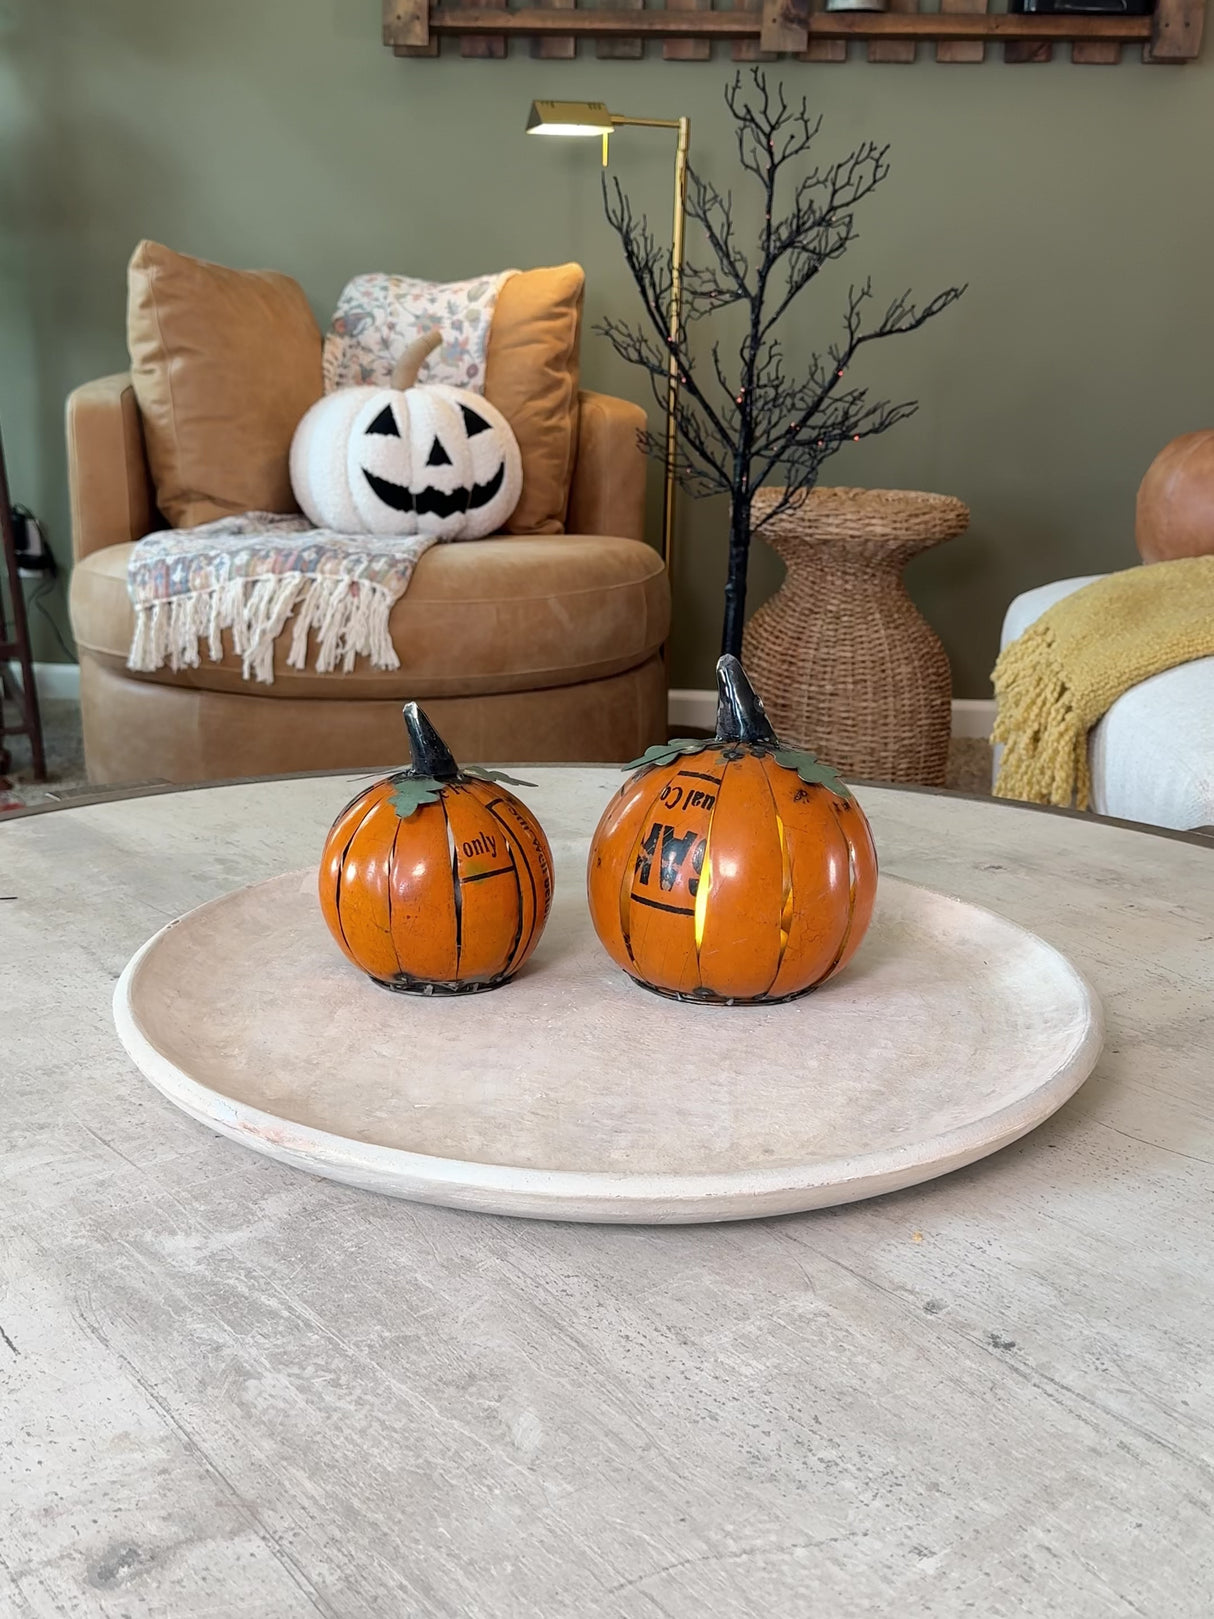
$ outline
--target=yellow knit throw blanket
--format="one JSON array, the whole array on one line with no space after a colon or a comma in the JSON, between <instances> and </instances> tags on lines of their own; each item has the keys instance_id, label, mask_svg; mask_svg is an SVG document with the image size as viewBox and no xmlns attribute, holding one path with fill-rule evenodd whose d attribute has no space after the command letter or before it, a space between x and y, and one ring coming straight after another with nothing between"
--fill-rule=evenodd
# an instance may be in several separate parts
<instances>
[{"instance_id":1,"label":"yellow knit throw blanket","mask_svg":"<svg viewBox=\"0 0 1214 1619\"><path fill-rule=\"evenodd\" d=\"M1138 683L1179 664L1214 655L1214 555L1137 567L1096 581L1055 604L1000 654L992 677L999 711L992 739L1006 746L994 792L1000 797L1086 809L1089 801L1088 733L1118 698Z\"/></svg>"}]
</instances>

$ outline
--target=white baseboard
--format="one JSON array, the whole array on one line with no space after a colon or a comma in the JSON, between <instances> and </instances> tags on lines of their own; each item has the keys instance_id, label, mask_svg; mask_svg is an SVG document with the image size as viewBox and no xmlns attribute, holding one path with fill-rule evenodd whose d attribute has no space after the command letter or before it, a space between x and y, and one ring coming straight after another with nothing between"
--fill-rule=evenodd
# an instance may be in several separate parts
<instances>
[{"instance_id":1,"label":"white baseboard","mask_svg":"<svg viewBox=\"0 0 1214 1619\"><path fill-rule=\"evenodd\" d=\"M672 688L668 692L668 722L672 727L689 726L700 730L715 731L717 696L716 691Z\"/></svg>"},{"instance_id":2,"label":"white baseboard","mask_svg":"<svg viewBox=\"0 0 1214 1619\"><path fill-rule=\"evenodd\" d=\"M952 715L951 728L953 737L988 739L994 726L996 715L996 705L994 699L954 699L952 701Z\"/></svg>"},{"instance_id":3,"label":"white baseboard","mask_svg":"<svg viewBox=\"0 0 1214 1619\"><path fill-rule=\"evenodd\" d=\"M668 720L673 727L688 726L704 730L713 730L716 717L716 693L706 689L671 689L668 695ZM45 700L66 699L79 701L80 673L78 664L37 662L33 668L39 697ZM995 703L989 699L952 699L952 734L957 737L982 738L989 736L995 717Z\"/></svg>"},{"instance_id":4,"label":"white baseboard","mask_svg":"<svg viewBox=\"0 0 1214 1619\"><path fill-rule=\"evenodd\" d=\"M668 720L672 727L689 726L702 730L713 730L716 718L716 693L706 689L671 689L668 695ZM987 738L994 724L995 706L993 699L954 699L952 703L952 733L955 737L972 738Z\"/></svg>"},{"instance_id":5,"label":"white baseboard","mask_svg":"<svg viewBox=\"0 0 1214 1619\"><path fill-rule=\"evenodd\" d=\"M62 699L78 701L80 694L80 673L78 664L35 662L33 666L37 693L40 700L53 700ZM17 664L10 664L10 672L18 679L20 672Z\"/></svg>"}]
</instances>

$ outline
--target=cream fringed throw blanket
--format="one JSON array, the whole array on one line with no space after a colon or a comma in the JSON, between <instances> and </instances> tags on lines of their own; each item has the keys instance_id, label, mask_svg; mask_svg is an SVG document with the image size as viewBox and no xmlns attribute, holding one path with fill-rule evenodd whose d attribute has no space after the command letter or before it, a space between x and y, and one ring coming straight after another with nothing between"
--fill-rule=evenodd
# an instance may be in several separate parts
<instances>
[{"instance_id":1,"label":"cream fringed throw blanket","mask_svg":"<svg viewBox=\"0 0 1214 1619\"><path fill-rule=\"evenodd\" d=\"M436 542L432 537L349 536L315 528L303 517L267 513L250 513L191 528L157 532L137 542L128 565L128 587L136 622L127 666L141 672L199 666L203 641L213 662L224 658L223 631L229 632L233 652L242 658L244 678L272 684L275 640L294 614L287 666L305 670L310 632L316 633L315 671L351 670L359 654L383 670L400 667L388 627L391 608L407 587L418 559Z\"/></svg>"},{"instance_id":2,"label":"cream fringed throw blanket","mask_svg":"<svg viewBox=\"0 0 1214 1619\"><path fill-rule=\"evenodd\" d=\"M1088 734L1116 700L1135 685L1180 664L1214 655L1214 555L1139 567L1098 580L1052 606L999 656L993 678L999 712L992 740L1006 746L995 789L996 796L1086 810L1090 794Z\"/></svg>"}]
</instances>

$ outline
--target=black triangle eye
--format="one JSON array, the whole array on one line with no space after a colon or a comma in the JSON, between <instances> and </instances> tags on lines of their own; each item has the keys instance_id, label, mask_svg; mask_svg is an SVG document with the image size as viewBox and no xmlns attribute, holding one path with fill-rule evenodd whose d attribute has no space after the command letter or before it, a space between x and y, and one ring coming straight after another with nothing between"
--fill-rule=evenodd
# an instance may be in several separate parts
<instances>
[{"instance_id":1,"label":"black triangle eye","mask_svg":"<svg viewBox=\"0 0 1214 1619\"><path fill-rule=\"evenodd\" d=\"M432 467L448 465L453 464L450 456L436 436L428 455L426 465Z\"/></svg>"},{"instance_id":2,"label":"black triangle eye","mask_svg":"<svg viewBox=\"0 0 1214 1619\"><path fill-rule=\"evenodd\" d=\"M464 421L467 436L470 438L490 429L490 425L487 421L465 405L460 405Z\"/></svg>"},{"instance_id":3,"label":"black triangle eye","mask_svg":"<svg viewBox=\"0 0 1214 1619\"><path fill-rule=\"evenodd\" d=\"M393 436L400 437L399 429L394 418L390 405L385 405L366 429L366 435L372 435Z\"/></svg>"}]
</instances>

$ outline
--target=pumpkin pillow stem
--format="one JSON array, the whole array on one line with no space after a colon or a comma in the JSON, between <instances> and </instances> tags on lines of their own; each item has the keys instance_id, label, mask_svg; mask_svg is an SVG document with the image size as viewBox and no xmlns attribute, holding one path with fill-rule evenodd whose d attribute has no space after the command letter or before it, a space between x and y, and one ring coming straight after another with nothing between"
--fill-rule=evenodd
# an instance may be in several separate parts
<instances>
[{"instance_id":1,"label":"pumpkin pillow stem","mask_svg":"<svg viewBox=\"0 0 1214 1619\"><path fill-rule=\"evenodd\" d=\"M422 367L430 354L442 345L442 333L437 329L432 329L411 342L398 359L391 374L390 385L393 390L406 391L415 386Z\"/></svg>"}]
</instances>

